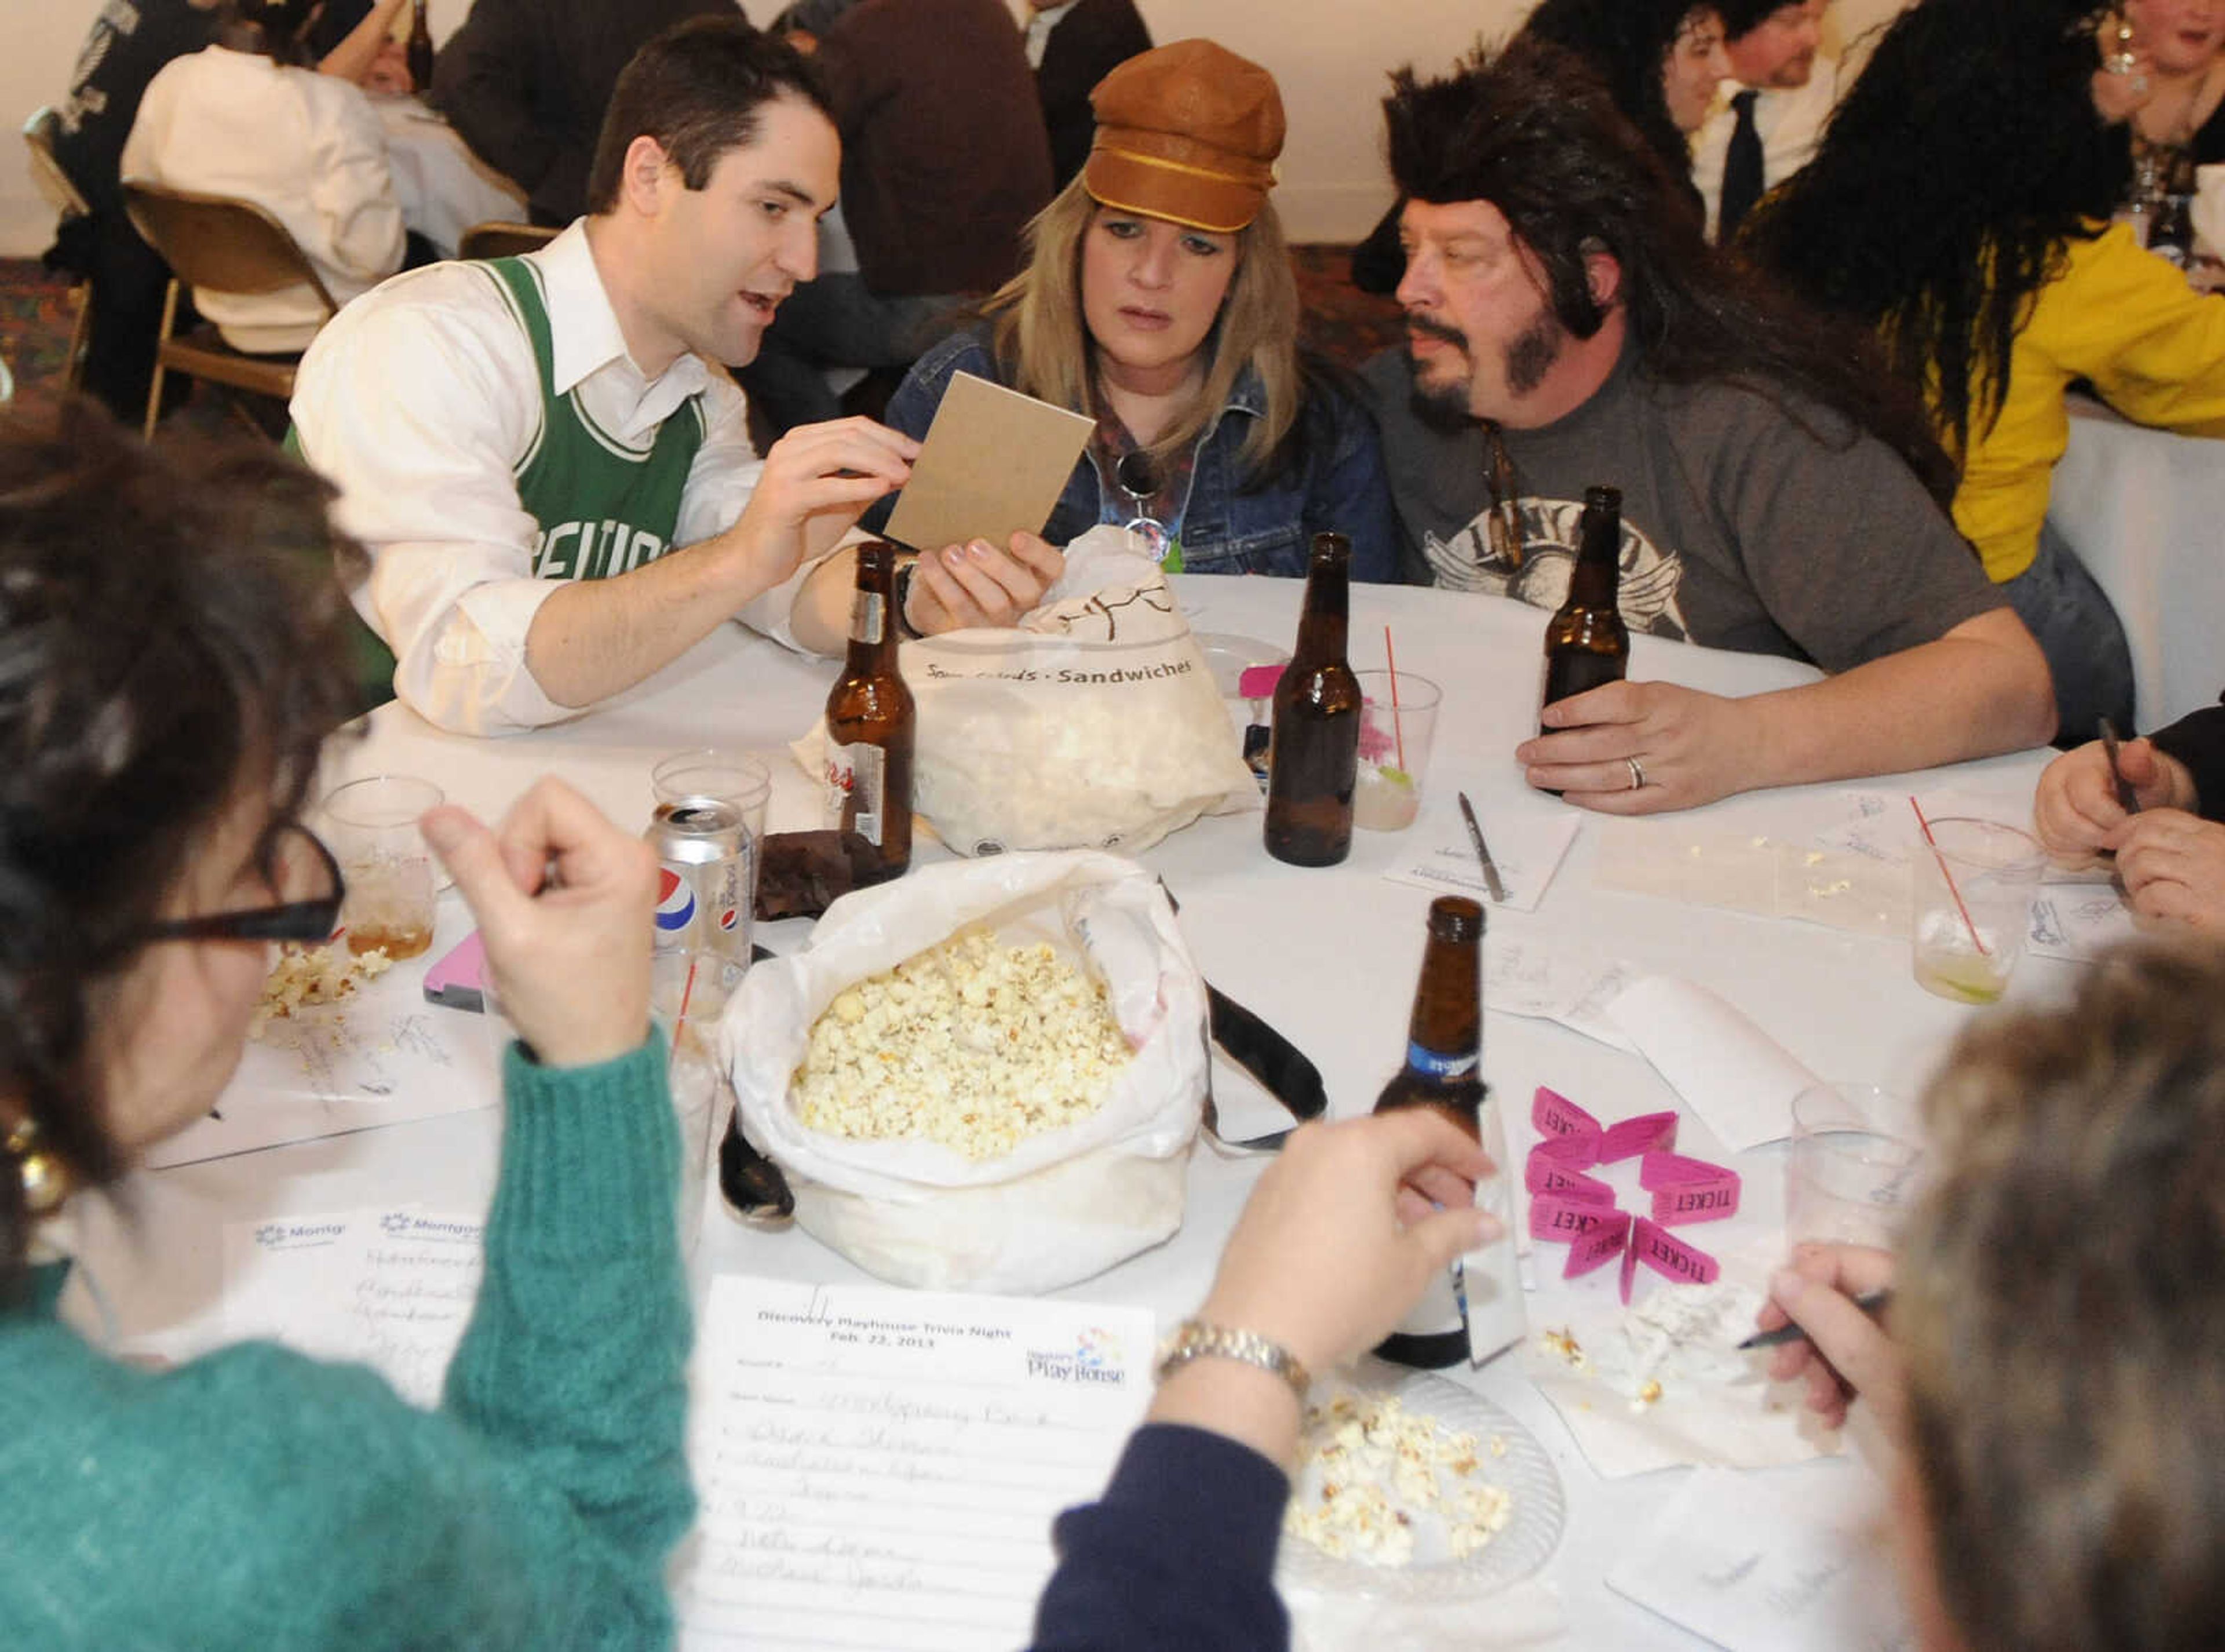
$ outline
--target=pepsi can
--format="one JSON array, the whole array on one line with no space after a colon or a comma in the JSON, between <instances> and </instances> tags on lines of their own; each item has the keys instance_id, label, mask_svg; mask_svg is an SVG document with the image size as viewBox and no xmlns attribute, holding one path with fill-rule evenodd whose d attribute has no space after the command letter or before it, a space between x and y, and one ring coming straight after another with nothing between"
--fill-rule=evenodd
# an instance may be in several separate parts
<instances>
[{"instance_id":1,"label":"pepsi can","mask_svg":"<svg viewBox=\"0 0 2225 1652\"><path fill-rule=\"evenodd\" d=\"M758 849L741 809L731 802L709 797L690 797L657 804L647 835L661 862L658 896L655 914L654 950L662 953L697 950L715 953L738 969L746 968L751 954L750 891L755 888L753 861Z\"/></svg>"}]
</instances>

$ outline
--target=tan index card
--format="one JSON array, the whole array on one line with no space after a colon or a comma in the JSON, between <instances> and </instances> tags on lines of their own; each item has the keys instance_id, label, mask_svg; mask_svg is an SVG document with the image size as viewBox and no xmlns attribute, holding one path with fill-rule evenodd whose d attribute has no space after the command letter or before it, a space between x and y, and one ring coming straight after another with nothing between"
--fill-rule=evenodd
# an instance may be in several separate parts
<instances>
[{"instance_id":1,"label":"tan index card","mask_svg":"<svg viewBox=\"0 0 2225 1652\"><path fill-rule=\"evenodd\" d=\"M1092 420L963 372L953 377L884 531L886 537L911 548L928 552L979 538L1002 550L1014 531L1042 532L1094 427Z\"/></svg>"}]
</instances>

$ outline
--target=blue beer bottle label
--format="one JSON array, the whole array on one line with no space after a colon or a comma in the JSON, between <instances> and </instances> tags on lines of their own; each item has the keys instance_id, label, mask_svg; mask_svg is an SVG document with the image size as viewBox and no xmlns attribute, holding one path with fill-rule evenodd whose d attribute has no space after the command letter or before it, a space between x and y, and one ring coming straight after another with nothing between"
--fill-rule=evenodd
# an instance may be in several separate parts
<instances>
[{"instance_id":1,"label":"blue beer bottle label","mask_svg":"<svg viewBox=\"0 0 2225 1652\"><path fill-rule=\"evenodd\" d=\"M1455 1079L1474 1075L1479 1067L1479 1054L1474 1051L1455 1054L1448 1054L1429 1049L1417 1042L1410 1042L1405 1063L1410 1068L1428 1077L1439 1079Z\"/></svg>"}]
</instances>

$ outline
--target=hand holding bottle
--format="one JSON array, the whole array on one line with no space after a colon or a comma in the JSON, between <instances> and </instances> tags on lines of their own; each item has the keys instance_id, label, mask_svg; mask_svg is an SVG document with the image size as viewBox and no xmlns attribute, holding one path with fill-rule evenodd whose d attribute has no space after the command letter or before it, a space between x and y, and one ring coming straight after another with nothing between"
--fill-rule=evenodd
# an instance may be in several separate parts
<instances>
[{"instance_id":1,"label":"hand holding bottle","mask_svg":"<svg viewBox=\"0 0 2225 1652\"><path fill-rule=\"evenodd\" d=\"M1473 1137L1434 1109L1417 1107L1331 1123L1309 1123L1294 1133L1255 1188L1224 1251L1215 1281L1198 1317L1213 1324L1255 1332L1285 1348L1313 1371L1325 1370L1367 1350L1393 1329L1423 1292L1457 1256L1496 1236L1497 1221L1472 1206L1474 1183L1493 1168Z\"/></svg>"}]
</instances>

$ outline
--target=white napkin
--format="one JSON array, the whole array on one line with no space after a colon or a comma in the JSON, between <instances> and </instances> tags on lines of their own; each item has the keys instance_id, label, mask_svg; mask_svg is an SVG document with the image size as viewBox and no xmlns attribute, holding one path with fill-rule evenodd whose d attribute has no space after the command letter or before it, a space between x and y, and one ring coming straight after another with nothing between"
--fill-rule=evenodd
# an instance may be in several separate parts
<instances>
[{"instance_id":1,"label":"white napkin","mask_svg":"<svg viewBox=\"0 0 2225 1652\"><path fill-rule=\"evenodd\" d=\"M1504 903L1492 901L1472 842L1458 818L1433 814L1429 825L1436 829L1430 838L1416 833L1402 862L1383 874L1388 881L1436 890L1472 895L1492 907L1527 912L1536 910L1582 824L1572 811L1544 814L1508 811L1489 820L1486 836L1507 896Z\"/></svg>"},{"instance_id":2,"label":"white napkin","mask_svg":"<svg viewBox=\"0 0 2225 1652\"><path fill-rule=\"evenodd\" d=\"M1814 1074L1740 1010L1702 986L1673 977L1649 976L1639 981L1608 1006L1607 1015L1724 1144L1737 1153L1791 1135L1792 1101L1801 1092L1821 1082Z\"/></svg>"},{"instance_id":3,"label":"white napkin","mask_svg":"<svg viewBox=\"0 0 2225 1652\"><path fill-rule=\"evenodd\" d=\"M1901 1606L1882 1529L1884 1494L1874 1476L1850 1459L1791 1472L1746 1473L1698 1469L1658 1516L1648 1535L1620 1558L1606 1579L1610 1588L1732 1652L1903 1652L1915 1644Z\"/></svg>"}]
</instances>

